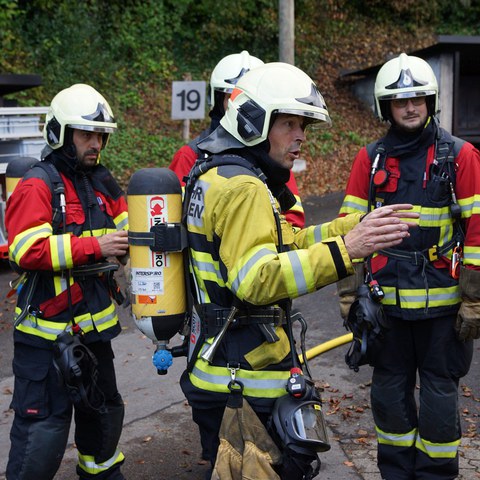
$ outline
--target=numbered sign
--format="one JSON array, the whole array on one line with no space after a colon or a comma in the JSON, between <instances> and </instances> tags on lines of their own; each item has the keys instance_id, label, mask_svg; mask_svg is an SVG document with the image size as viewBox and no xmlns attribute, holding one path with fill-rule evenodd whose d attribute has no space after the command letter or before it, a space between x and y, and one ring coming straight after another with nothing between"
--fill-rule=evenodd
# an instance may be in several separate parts
<instances>
[{"instance_id":1,"label":"numbered sign","mask_svg":"<svg viewBox=\"0 0 480 480\"><path fill-rule=\"evenodd\" d=\"M205 103L206 81L174 81L172 84L172 103L171 118L180 120L185 119L203 119L205 116Z\"/></svg>"}]
</instances>

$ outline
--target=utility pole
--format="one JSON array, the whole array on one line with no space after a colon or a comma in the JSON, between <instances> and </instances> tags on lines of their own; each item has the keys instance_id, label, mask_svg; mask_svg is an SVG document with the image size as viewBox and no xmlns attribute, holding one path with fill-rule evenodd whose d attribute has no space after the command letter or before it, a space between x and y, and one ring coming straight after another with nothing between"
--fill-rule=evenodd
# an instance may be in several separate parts
<instances>
[{"instance_id":1,"label":"utility pole","mask_svg":"<svg viewBox=\"0 0 480 480\"><path fill-rule=\"evenodd\" d=\"M279 61L295 65L294 47L294 0L279 0Z\"/></svg>"}]
</instances>

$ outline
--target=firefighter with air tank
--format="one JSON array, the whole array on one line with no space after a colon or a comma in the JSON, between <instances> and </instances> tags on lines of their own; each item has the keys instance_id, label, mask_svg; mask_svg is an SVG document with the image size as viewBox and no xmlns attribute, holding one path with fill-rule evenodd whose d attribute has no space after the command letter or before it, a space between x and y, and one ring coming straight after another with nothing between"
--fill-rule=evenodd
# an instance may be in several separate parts
<instances>
[{"instance_id":1,"label":"firefighter with air tank","mask_svg":"<svg viewBox=\"0 0 480 480\"><path fill-rule=\"evenodd\" d=\"M143 249L142 266L132 257L131 268L146 272L154 268L152 252L169 246L171 252L183 252L182 260L187 262L186 300L190 327L188 365L181 379L181 386L192 408L193 419L199 426L205 453L211 462L213 478L224 478L224 469L241 468L232 458L217 454L220 444L235 443L235 438L218 438L229 398L241 391L241 397L254 411L256 423L263 431L261 439L271 438L274 442L266 442L247 449L249 461L256 461L258 478L309 479L316 475L319 464L317 453L328 448L328 442L320 433L321 406L318 393L300 367L292 338L291 300L353 273L352 258L361 258L380 248L397 245L409 235L410 221L416 214L408 212L410 205L404 204L381 208L365 216L359 215L300 230L292 228L282 213L292 207L281 194L290 176L290 170L306 139L305 131L308 126L330 125L330 118L323 98L314 82L298 68L282 63L272 63L254 68L241 77L232 92L225 115L217 128L197 146L206 154L194 166L185 185L184 221L180 223L178 211L161 224L154 226L148 216L129 232L131 248ZM148 196L141 201L143 212L149 212L152 198L162 193L169 197L163 205L170 205L170 195L180 197L180 183L176 188L161 168L156 179L145 173L161 190L128 186L129 195ZM155 287L156 317L145 317L154 341L163 340L153 324L161 325L161 315L176 315L175 309L162 309L160 302L168 287L165 269ZM132 299L136 302L144 283L138 274L132 283ZM296 434L293 425L294 419L312 427ZM145 297L144 304L135 306L136 316L148 305ZM281 456L274 455L275 447L281 451ZM171 232L175 241L166 240Z\"/></svg>"}]
</instances>

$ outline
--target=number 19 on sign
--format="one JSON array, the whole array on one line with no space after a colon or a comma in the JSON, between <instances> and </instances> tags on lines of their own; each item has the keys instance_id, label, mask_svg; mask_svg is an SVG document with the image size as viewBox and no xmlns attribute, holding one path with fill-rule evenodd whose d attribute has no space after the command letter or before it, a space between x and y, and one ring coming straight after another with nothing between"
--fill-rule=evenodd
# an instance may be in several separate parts
<instances>
[{"instance_id":1,"label":"number 19 on sign","mask_svg":"<svg viewBox=\"0 0 480 480\"><path fill-rule=\"evenodd\" d=\"M172 105L171 118L180 120L185 119L203 119L205 116L205 99L206 81L174 81L172 84Z\"/></svg>"}]
</instances>

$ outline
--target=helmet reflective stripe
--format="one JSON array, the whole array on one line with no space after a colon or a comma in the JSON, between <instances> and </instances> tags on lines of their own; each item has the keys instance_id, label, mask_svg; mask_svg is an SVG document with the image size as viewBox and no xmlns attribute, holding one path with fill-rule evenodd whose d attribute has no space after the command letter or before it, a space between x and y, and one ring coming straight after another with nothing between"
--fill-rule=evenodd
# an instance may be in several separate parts
<instances>
[{"instance_id":1,"label":"helmet reflective stripe","mask_svg":"<svg viewBox=\"0 0 480 480\"><path fill-rule=\"evenodd\" d=\"M256 145L267 139L272 115L282 113L301 116L307 119L307 124L316 123L323 126L330 126L331 122L325 102L321 93L310 77L301 70L289 64L278 62L273 62L256 68L245 74L238 82L229 100L227 110L220 123L232 136L245 145L250 146Z\"/></svg>"},{"instance_id":2,"label":"helmet reflective stripe","mask_svg":"<svg viewBox=\"0 0 480 480\"><path fill-rule=\"evenodd\" d=\"M212 72L210 79L210 89L208 103L213 106L214 100L214 90L226 93L231 93L238 80L246 73L250 70L264 64L263 61L249 54L248 51L245 50L240 53L228 55L219 61Z\"/></svg>"},{"instance_id":3,"label":"helmet reflective stripe","mask_svg":"<svg viewBox=\"0 0 480 480\"><path fill-rule=\"evenodd\" d=\"M377 113L380 119L385 120L390 119L390 105L383 102L397 98L410 98L418 96L434 96L431 102L431 107L428 114L433 115L438 111L438 85L437 80L433 71L429 64L424 60L415 56L409 56L403 53L397 57L390 60L381 67L377 75L374 89L375 105Z\"/></svg>"},{"instance_id":4,"label":"helmet reflective stripe","mask_svg":"<svg viewBox=\"0 0 480 480\"><path fill-rule=\"evenodd\" d=\"M76 84L59 92L53 99L46 117L45 125L43 133L44 137L48 144L53 149L57 149L63 146L65 139L65 131L66 127L83 130L109 134L114 132L117 127L112 111L108 103L102 95L89 85L83 84ZM108 140L108 135L104 140L103 146L104 148Z\"/></svg>"}]
</instances>

